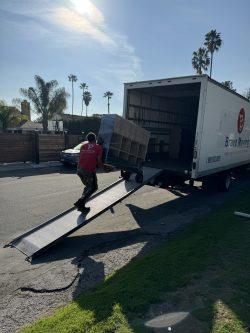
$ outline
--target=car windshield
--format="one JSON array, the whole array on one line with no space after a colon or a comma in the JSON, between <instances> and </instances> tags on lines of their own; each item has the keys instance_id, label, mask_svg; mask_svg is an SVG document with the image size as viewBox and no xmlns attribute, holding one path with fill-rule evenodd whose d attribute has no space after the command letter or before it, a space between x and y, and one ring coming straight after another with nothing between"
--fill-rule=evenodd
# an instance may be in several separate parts
<instances>
[{"instance_id":1,"label":"car windshield","mask_svg":"<svg viewBox=\"0 0 250 333\"><path fill-rule=\"evenodd\" d=\"M74 150L80 150L82 145L83 145L83 142L79 144L75 147L74 146Z\"/></svg>"}]
</instances>

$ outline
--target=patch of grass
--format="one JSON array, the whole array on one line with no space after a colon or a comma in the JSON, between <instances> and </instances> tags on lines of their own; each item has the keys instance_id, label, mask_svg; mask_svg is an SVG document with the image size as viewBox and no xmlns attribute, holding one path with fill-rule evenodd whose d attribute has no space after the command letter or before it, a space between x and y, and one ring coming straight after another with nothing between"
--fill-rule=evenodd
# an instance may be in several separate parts
<instances>
[{"instance_id":1,"label":"patch of grass","mask_svg":"<svg viewBox=\"0 0 250 333\"><path fill-rule=\"evenodd\" d=\"M243 324L232 310L226 305L221 301L217 301L214 306L215 317L214 318L214 323L212 331L212 333L229 333L233 332L238 333L245 333L247 332Z\"/></svg>"},{"instance_id":2,"label":"patch of grass","mask_svg":"<svg viewBox=\"0 0 250 333\"><path fill-rule=\"evenodd\" d=\"M250 222L246 220L241 220L233 215L234 209L249 211L250 203L250 191L245 191L216 211L177 234L170 240L164 243L143 258L132 262L92 289L67 306L56 310L53 316L44 318L33 325L22 330L23 333L43 332L108 333L114 332L125 333L146 331L137 324L131 324L144 317L151 304L165 299L166 295L173 293L181 288L185 291L185 287L194 281L199 279L207 269L219 267L218 275L214 281L210 283L202 294L207 306L192 313L199 319L202 320L211 328L213 333L237 333L248 332L244 327L249 325L250 301L250 263L249 259L250 247L249 237L250 233Z\"/></svg>"}]
</instances>

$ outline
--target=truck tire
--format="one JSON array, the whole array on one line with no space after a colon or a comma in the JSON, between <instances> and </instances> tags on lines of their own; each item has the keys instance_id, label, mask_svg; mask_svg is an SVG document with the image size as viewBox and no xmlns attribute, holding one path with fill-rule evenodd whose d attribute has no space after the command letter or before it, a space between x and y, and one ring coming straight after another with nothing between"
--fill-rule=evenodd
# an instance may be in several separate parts
<instances>
[{"instance_id":1,"label":"truck tire","mask_svg":"<svg viewBox=\"0 0 250 333\"><path fill-rule=\"evenodd\" d=\"M218 178L219 178L218 181L218 187L219 191L223 192L227 192L230 188L231 182L231 174L230 172L226 172L221 174L220 174Z\"/></svg>"},{"instance_id":2,"label":"truck tire","mask_svg":"<svg viewBox=\"0 0 250 333\"><path fill-rule=\"evenodd\" d=\"M142 183L143 181L143 174L141 173L137 173L135 177L136 182L138 183Z\"/></svg>"},{"instance_id":3,"label":"truck tire","mask_svg":"<svg viewBox=\"0 0 250 333\"><path fill-rule=\"evenodd\" d=\"M128 181L130 179L131 173L123 170L121 170L121 176L124 180Z\"/></svg>"}]
</instances>

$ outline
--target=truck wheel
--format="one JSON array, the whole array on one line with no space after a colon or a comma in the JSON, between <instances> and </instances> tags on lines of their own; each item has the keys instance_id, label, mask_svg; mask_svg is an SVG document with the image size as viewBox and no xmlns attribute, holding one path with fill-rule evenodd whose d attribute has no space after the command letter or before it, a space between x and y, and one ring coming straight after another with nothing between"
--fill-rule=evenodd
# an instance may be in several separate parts
<instances>
[{"instance_id":1,"label":"truck wheel","mask_svg":"<svg viewBox=\"0 0 250 333\"><path fill-rule=\"evenodd\" d=\"M218 187L220 191L225 192L229 190L231 183L231 173L229 172L225 172L227 173L224 173L220 175L219 174L219 178Z\"/></svg>"},{"instance_id":2,"label":"truck wheel","mask_svg":"<svg viewBox=\"0 0 250 333\"><path fill-rule=\"evenodd\" d=\"M143 181L143 174L141 173L137 173L135 177L136 182L138 183L142 183Z\"/></svg>"},{"instance_id":3,"label":"truck wheel","mask_svg":"<svg viewBox=\"0 0 250 333\"><path fill-rule=\"evenodd\" d=\"M123 170L121 170L121 176L124 180L128 181L130 179L131 173Z\"/></svg>"}]
</instances>

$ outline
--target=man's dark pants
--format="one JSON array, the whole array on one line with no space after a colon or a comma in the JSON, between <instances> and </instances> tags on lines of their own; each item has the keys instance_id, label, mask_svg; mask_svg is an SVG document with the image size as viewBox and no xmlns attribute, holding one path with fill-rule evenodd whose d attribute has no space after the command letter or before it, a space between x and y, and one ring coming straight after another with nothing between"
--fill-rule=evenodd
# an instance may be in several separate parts
<instances>
[{"instance_id":1,"label":"man's dark pants","mask_svg":"<svg viewBox=\"0 0 250 333\"><path fill-rule=\"evenodd\" d=\"M84 190L82 194L82 197L77 201L77 205L82 206L84 206L87 200L98 188L97 181L97 177L95 172L93 173L87 171L80 167L78 167L77 172L77 174L80 178L82 182L85 186Z\"/></svg>"}]
</instances>

